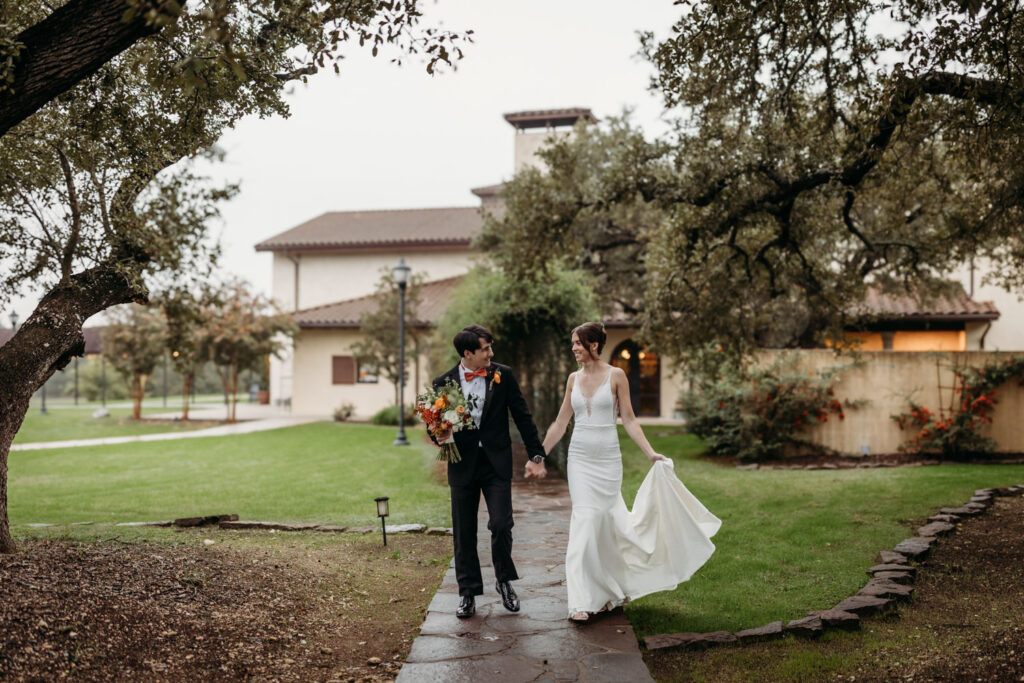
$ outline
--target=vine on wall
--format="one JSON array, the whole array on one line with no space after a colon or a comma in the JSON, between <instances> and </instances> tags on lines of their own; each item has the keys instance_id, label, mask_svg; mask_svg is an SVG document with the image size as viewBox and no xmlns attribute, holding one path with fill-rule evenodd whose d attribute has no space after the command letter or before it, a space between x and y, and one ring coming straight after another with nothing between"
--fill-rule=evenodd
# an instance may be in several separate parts
<instances>
[{"instance_id":1,"label":"vine on wall","mask_svg":"<svg viewBox=\"0 0 1024 683\"><path fill-rule=\"evenodd\" d=\"M1008 358L1001 362L992 363L979 368L954 368L953 400L949 409L935 412L912 401L908 412L891 416L902 430L916 432L899 449L904 452L933 455L948 459L983 456L993 453L997 447L995 441L981 433L984 425L993 423L992 412L997 402L996 389L1013 378L1024 383L1024 358Z\"/></svg>"}]
</instances>

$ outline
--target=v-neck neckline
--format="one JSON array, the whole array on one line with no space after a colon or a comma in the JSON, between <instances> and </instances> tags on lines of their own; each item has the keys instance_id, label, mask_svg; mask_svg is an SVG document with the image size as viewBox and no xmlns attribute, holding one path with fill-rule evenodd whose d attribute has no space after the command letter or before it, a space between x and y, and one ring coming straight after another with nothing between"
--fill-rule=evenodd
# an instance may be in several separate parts
<instances>
[{"instance_id":1,"label":"v-neck neckline","mask_svg":"<svg viewBox=\"0 0 1024 683\"><path fill-rule=\"evenodd\" d=\"M609 369L606 374L606 376L590 396L586 395L583 390L580 382L575 383L577 388L578 388L581 395L587 402L591 401L610 378L611 373L611 369Z\"/></svg>"}]
</instances>

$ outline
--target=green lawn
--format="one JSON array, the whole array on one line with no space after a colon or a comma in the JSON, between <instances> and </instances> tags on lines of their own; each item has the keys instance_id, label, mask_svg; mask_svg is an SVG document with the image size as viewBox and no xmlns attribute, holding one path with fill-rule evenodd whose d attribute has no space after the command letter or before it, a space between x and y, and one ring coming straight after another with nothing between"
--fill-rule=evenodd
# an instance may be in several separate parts
<instances>
[{"instance_id":1,"label":"green lawn","mask_svg":"<svg viewBox=\"0 0 1024 683\"><path fill-rule=\"evenodd\" d=\"M1024 465L960 465L852 470L798 471L741 471L696 458L701 446L696 439L653 426L645 430L657 450L676 459L676 474L724 523L714 541L719 549L703 569L675 591L648 596L630 605L627 611L639 635L661 632L736 630L803 616L807 610L827 608L853 593L867 580L864 570L875 562L877 552L907 537L939 506L963 503L975 489L1024 482ZM383 495L391 497L392 523L450 524L447 488L432 476L434 450L413 430L410 448L393 448L394 428L352 424L320 423L247 435L58 450L10 453L9 503L12 524L158 520L199 514L234 513L249 519L350 524L376 524L373 497ZM649 465L627 437L622 433L626 500L629 505ZM14 533L29 534L25 526Z\"/></svg>"},{"instance_id":2,"label":"green lawn","mask_svg":"<svg viewBox=\"0 0 1024 683\"><path fill-rule=\"evenodd\" d=\"M153 421L144 419L147 414L180 410L180 403L169 403L166 409L159 400L143 405L143 420L131 420L131 408L123 406L122 402L108 408L110 416L103 418L92 418L93 412L99 408L100 404L64 405L48 406L48 413L42 415L36 405L30 409L13 441L16 444L122 436L129 436L195 429L210 426L208 422L189 421L185 422L167 420ZM196 404L194 409L208 408L212 404Z\"/></svg>"},{"instance_id":3,"label":"green lawn","mask_svg":"<svg viewBox=\"0 0 1024 683\"><path fill-rule=\"evenodd\" d=\"M1024 465L958 465L850 470L795 471L741 471L696 458L700 442L689 436L658 436L658 427L645 430L656 450L675 459L677 475L711 511L724 521L714 540L718 551L694 577L674 591L652 595L636 601L626 610L639 635L663 632L705 632L756 627L775 620L803 617L808 610L828 608L857 591L868 579L864 571L875 562L879 550L889 549L909 535L941 506L964 503L975 489L1024 483ZM630 505L648 467L646 459L622 432L626 502Z\"/></svg>"},{"instance_id":4,"label":"green lawn","mask_svg":"<svg viewBox=\"0 0 1024 683\"><path fill-rule=\"evenodd\" d=\"M243 519L351 524L376 524L374 496L391 497L391 523L424 523L432 525L451 525L447 487L431 478L433 447L421 442L421 431L410 432L411 447L393 447L395 427L327 423L313 424L231 437L211 437L109 446L14 452L9 455L9 512L12 525L40 522L65 523L78 521L111 522L158 520L205 514L236 513Z\"/></svg>"}]
</instances>

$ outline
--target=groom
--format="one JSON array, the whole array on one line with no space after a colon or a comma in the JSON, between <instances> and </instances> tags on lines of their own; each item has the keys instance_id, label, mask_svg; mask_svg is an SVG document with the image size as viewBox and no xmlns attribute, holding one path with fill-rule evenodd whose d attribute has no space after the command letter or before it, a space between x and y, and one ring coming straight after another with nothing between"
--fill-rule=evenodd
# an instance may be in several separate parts
<instances>
[{"instance_id":1,"label":"groom","mask_svg":"<svg viewBox=\"0 0 1024 683\"><path fill-rule=\"evenodd\" d=\"M512 455L508 419L510 413L526 446L531 462L527 463L527 471L542 470L545 454L530 412L510 367L491 362L493 338L487 328L471 324L455 335L453 343L461 363L432 381L435 387L443 386L450 378L460 386L466 396L474 395L478 398L471 414L478 429L466 429L451 435L438 437L437 442L444 443L453 438L461 456L461 462L448 464L448 478L451 494L455 567L460 599L456 615L460 618L470 618L475 612L475 596L483 593L483 583L477 549L477 522L480 496L482 492L488 509L492 562L497 581L496 588L506 609L516 613L520 607L518 598L510 582L519 578L511 556L513 518L511 501Z\"/></svg>"}]
</instances>

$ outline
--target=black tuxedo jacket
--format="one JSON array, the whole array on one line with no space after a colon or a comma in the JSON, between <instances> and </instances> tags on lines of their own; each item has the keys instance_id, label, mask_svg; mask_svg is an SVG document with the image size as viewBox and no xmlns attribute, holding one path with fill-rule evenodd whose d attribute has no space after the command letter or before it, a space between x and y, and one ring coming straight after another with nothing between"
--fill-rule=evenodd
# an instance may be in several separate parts
<instances>
[{"instance_id":1,"label":"black tuxedo jacket","mask_svg":"<svg viewBox=\"0 0 1024 683\"><path fill-rule=\"evenodd\" d=\"M508 417L510 413L526 447L528 455L545 455L534 421L514 375L509 367L492 362L487 370L485 400L478 430L463 430L454 434L456 444L462 458L461 462L448 464L448 479L450 485L465 485L470 483L476 469L476 458L482 454L487 457L497 474L504 479L512 480L513 464ZM449 378L461 387L458 375L460 363L432 381L435 387L443 386ZM495 372L500 373L500 381L495 381ZM478 448L477 443L482 443L482 449Z\"/></svg>"}]
</instances>

